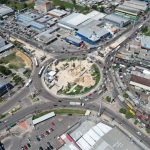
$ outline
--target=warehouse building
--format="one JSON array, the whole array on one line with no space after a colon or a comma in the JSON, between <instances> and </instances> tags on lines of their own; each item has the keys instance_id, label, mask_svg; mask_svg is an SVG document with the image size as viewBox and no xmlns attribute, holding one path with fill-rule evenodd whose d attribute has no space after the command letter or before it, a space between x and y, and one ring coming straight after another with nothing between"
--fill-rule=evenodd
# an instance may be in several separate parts
<instances>
[{"instance_id":1,"label":"warehouse building","mask_svg":"<svg viewBox=\"0 0 150 150\"><path fill-rule=\"evenodd\" d=\"M133 8L138 9L142 11L146 11L148 8L147 2L136 0L129 0L131 1L126 1L122 4L125 6Z\"/></svg>"},{"instance_id":2,"label":"warehouse building","mask_svg":"<svg viewBox=\"0 0 150 150\"><path fill-rule=\"evenodd\" d=\"M150 50L150 36L142 36L141 39L141 47L145 49Z\"/></svg>"},{"instance_id":3,"label":"warehouse building","mask_svg":"<svg viewBox=\"0 0 150 150\"><path fill-rule=\"evenodd\" d=\"M81 24L89 19L89 17L83 14L79 13L73 13L65 17L58 21L58 24L59 26L64 28L67 29L71 30L78 29L78 26L81 25Z\"/></svg>"},{"instance_id":4,"label":"warehouse building","mask_svg":"<svg viewBox=\"0 0 150 150\"><path fill-rule=\"evenodd\" d=\"M78 47L80 47L83 43L83 42L79 37L75 36L69 36L64 39L65 41Z\"/></svg>"},{"instance_id":5,"label":"warehouse building","mask_svg":"<svg viewBox=\"0 0 150 150\"><path fill-rule=\"evenodd\" d=\"M44 43L45 44L49 44L56 40L57 40L57 39L56 35L53 35L54 32L58 30L59 30L59 28L55 26L52 27L52 28L43 32L42 32L35 36L35 38L36 40Z\"/></svg>"},{"instance_id":6,"label":"warehouse building","mask_svg":"<svg viewBox=\"0 0 150 150\"><path fill-rule=\"evenodd\" d=\"M120 27L124 27L130 24L130 20L126 18L122 17L118 15L113 14L109 14L111 15L107 15L105 18L105 21L112 23Z\"/></svg>"},{"instance_id":7,"label":"warehouse building","mask_svg":"<svg viewBox=\"0 0 150 150\"><path fill-rule=\"evenodd\" d=\"M112 36L110 32L106 29L104 27L92 26L90 27L86 26L84 27L79 29L76 33L76 35L77 35L84 41L90 44L94 45L101 41L105 40L107 38L111 38Z\"/></svg>"},{"instance_id":8,"label":"warehouse building","mask_svg":"<svg viewBox=\"0 0 150 150\"><path fill-rule=\"evenodd\" d=\"M38 14L37 14L30 12L26 12L23 14L17 14L16 17L17 22L24 26L33 28L33 29L41 31L42 30L45 28L45 25L42 24L35 21L35 20L40 18L41 16Z\"/></svg>"},{"instance_id":9,"label":"warehouse building","mask_svg":"<svg viewBox=\"0 0 150 150\"><path fill-rule=\"evenodd\" d=\"M58 18L61 18L65 16L66 14L67 16L67 11L58 9L53 9L50 11L48 11L48 15Z\"/></svg>"},{"instance_id":10,"label":"warehouse building","mask_svg":"<svg viewBox=\"0 0 150 150\"><path fill-rule=\"evenodd\" d=\"M0 5L0 16L2 17L6 15L12 14L14 11L13 9L5 5Z\"/></svg>"},{"instance_id":11,"label":"warehouse building","mask_svg":"<svg viewBox=\"0 0 150 150\"><path fill-rule=\"evenodd\" d=\"M131 142L130 138L125 134L120 129L116 127L114 128L101 122L97 124L94 123L94 122L87 120L78 125L78 124L73 128L69 130L70 131L66 133L61 136L60 138L65 144L58 150L125 150L129 149L136 150L140 150L141 148L135 143Z\"/></svg>"},{"instance_id":12,"label":"warehouse building","mask_svg":"<svg viewBox=\"0 0 150 150\"><path fill-rule=\"evenodd\" d=\"M9 43L6 42L5 39L3 39L0 35L0 53L2 53L8 50L13 47L13 44Z\"/></svg>"},{"instance_id":13,"label":"warehouse building","mask_svg":"<svg viewBox=\"0 0 150 150\"><path fill-rule=\"evenodd\" d=\"M9 90L13 88L12 84L2 78L0 78L0 96L2 96L8 92Z\"/></svg>"},{"instance_id":14,"label":"warehouse building","mask_svg":"<svg viewBox=\"0 0 150 150\"><path fill-rule=\"evenodd\" d=\"M140 14L140 10L136 8L132 8L124 5L120 5L114 10L117 12L123 13L127 15L136 16L138 16Z\"/></svg>"},{"instance_id":15,"label":"warehouse building","mask_svg":"<svg viewBox=\"0 0 150 150\"><path fill-rule=\"evenodd\" d=\"M101 20L107 15L98 11L94 10L93 11L85 15L90 19L97 20Z\"/></svg>"}]
</instances>

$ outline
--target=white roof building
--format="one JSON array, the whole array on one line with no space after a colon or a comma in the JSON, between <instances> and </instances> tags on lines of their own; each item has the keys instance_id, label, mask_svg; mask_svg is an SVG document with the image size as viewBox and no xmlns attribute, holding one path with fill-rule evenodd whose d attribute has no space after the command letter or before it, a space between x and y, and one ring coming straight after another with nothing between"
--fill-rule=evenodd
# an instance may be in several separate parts
<instances>
[{"instance_id":1,"label":"white roof building","mask_svg":"<svg viewBox=\"0 0 150 150\"><path fill-rule=\"evenodd\" d=\"M80 13L73 13L65 17L60 20L59 19L59 24L58 25L62 27L62 26L69 29L70 27L70 29L73 28L77 28L77 26L78 26L89 19L90 18L85 15Z\"/></svg>"},{"instance_id":2,"label":"white roof building","mask_svg":"<svg viewBox=\"0 0 150 150\"><path fill-rule=\"evenodd\" d=\"M0 5L0 16L4 16L8 14L13 13L15 11L13 9L5 5Z\"/></svg>"},{"instance_id":3,"label":"white roof building","mask_svg":"<svg viewBox=\"0 0 150 150\"><path fill-rule=\"evenodd\" d=\"M93 11L85 15L90 19L97 20L103 19L106 15L107 14L105 14L95 10L93 10Z\"/></svg>"}]
</instances>

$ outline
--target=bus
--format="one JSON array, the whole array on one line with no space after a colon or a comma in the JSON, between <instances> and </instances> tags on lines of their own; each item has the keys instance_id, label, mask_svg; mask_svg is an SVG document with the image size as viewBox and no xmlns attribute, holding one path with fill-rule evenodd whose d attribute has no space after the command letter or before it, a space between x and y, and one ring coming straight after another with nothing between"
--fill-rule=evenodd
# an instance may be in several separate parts
<instances>
[{"instance_id":1,"label":"bus","mask_svg":"<svg viewBox=\"0 0 150 150\"><path fill-rule=\"evenodd\" d=\"M79 105L84 106L84 103L78 102L71 102L68 104L76 106L74 105L79 106L81 106Z\"/></svg>"},{"instance_id":2,"label":"bus","mask_svg":"<svg viewBox=\"0 0 150 150\"><path fill-rule=\"evenodd\" d=\"M42 67L39 72L38 75L40 78L45 68L45 66L42 66Z\"/></svg>"},{"instance_id":3,"label":"bus","mask_svg":"<svg viewBox=\"0 0 150 150\"><path fill-rule=\"evenodd\" d=\"M38 61L36 57L34 57L35 65L37 68L39 65Z\"/></svg>"}]
</instances>

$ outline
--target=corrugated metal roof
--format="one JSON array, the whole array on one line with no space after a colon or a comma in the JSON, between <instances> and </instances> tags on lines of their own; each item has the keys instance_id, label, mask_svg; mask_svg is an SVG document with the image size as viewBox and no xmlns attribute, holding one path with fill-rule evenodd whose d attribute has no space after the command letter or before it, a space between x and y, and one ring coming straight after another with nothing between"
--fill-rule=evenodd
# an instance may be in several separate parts
<instances>
[{"instance_id":1,"label":"corrugated metal roof","mask_svg":"<svg viewBox=\"0 0 150 150\"><path fill-rule=\"evenodd\" d=\"M112 14L108 15L104 18L110 21L112 21L120 24L123 23L129 22L129 19L116 15Z\"/></svg>"}]
</instances>

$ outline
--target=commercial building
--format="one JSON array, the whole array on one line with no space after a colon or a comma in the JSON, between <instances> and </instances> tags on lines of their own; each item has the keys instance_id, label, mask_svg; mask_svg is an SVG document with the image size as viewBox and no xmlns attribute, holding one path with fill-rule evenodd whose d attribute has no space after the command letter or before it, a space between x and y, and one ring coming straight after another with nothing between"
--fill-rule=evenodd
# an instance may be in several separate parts
<instances>
[{"instance_id":1,"label":"commercial building","mask_svg":"<svg viewBox=\"0 0 150 150\"><path fill-rule=\"evenodd\" d=\"M40 12L45 12L43 13L47 12L53 8L52 2L51 2L47 0L36 0L35 3L34 9Z\"/></svg>"},{"instance_id":2,"label":"commercial building","mask_svg":"<svg viewBox=\"0 0 150 150\"><path fill-rule=\"evenodd\" d=\"M77 35L84 41L90 44L94 45L101 41L105 40L107 38L111 38L112 36L110 32L106 29L104 27L92 26L91 27L87 26L86 28L86 26L81 28L76 32L76 36Z\"/></svg>"},{"instance_id":3,"label":"commercial building","mask_svg":"<svg viewBox=\"0 0 150 150\"><path fill-rule=\"evenodd\" d=\"M141 47L145 49L150 50L150 36L142 36L141 39Z\"/></svg>"},{"instance_id":4,"label":"commercial building","mask_svg":"<svg viewBox=\"0 0 150 150\"><path fill-rule=\"evenodd\" d=\"M132 85L136 87L142 88L142 89L150 91L150 70L148 70L148 69L137 66L136 65L135 70L134 69L131 73L130 85Z\"/></svg>"},{"instance_id":5,"label":"commercial building","mask_svg":"<svg viewBox=\"0 0 150 150\"><path fill-rule=\"evenodd\" d=\"M130 24L130 20L126 18L122 17L118 15L113 14L109 14L111 15L107 15L105 18L105 21L112 23L120 27L124 27Z\"/></svg>"},{"instance_id":6,"label":"commercial building","mask_svg":"<svg viewBox=\"0 0 150 150\"><path fill-rule=\"evenodd\" d=\"M64 39L65 41L78 47L80 47L83 43L83 42L79 37L75 36L69 36Z\"/></svg>"},{"instance_id":7,"label":"commercial building","mask_svg":"<svg viewBox=\"0 0 150 150\"><path fill-rule=\"evenodd\" d=\"M2 53L6 51L7 50L8 50L13 47L13 44L9 43L6 42L5 39L3 39L0 35L0 53Z\"/></svg>"},{"instance_id":8,"label":"commercial building","mask_svg":"<svg viewBox=\"0 0 150 150\"><path fill-rule=\"evenodd\" d=\"M0 5L0 17L2 17L6 15L12 14L14 11L13 9L5 5Z\"/></svg>"},{"instance_id":9,"label":"commercial building","mask_svg":"<svg viewBox=\"0 0 150 150\"><path fill-rule=\"evenodd\" d=\"M47 13L49 14L47 15L50 15L57 18L61 18L65 16L67 13L67 11L58 9L53 9Z\"/></svg>"},{"instance_id":10,"label":"commercial building","mask_svg":"<svg viewBox=\"0 0 150 150\"><path fill-rule=\"evenodd\" d=\"M60 137L64 142L65 144L58 150L122 150L129 149L136 150L140 150L140 148L135 143L131 143L130 139L118 128L116 127L113 128L105 124L100 122L101 123L95 124L94 122L90 121L85 121L78 125L77 125L71 129L65 134L64 134Z\"/></svg>"},{"instance_id":11,"label":"commercial building","mask_svg":"<svg viewBox=\"0 0 150 150\"><path fill-rule=\"evenodd\" d=\"M2 96L6 93L11 89L13 88L12 84L2 78L0 78L0 96Z\"/></svg>"}]
</instances>

